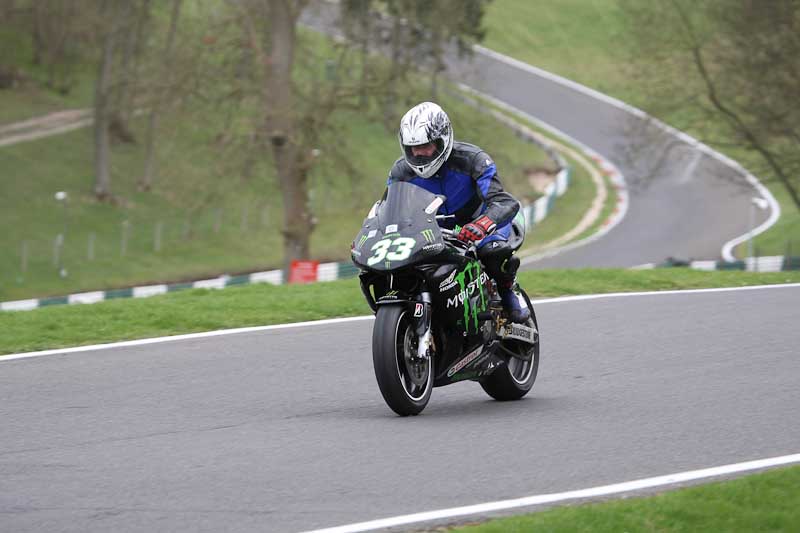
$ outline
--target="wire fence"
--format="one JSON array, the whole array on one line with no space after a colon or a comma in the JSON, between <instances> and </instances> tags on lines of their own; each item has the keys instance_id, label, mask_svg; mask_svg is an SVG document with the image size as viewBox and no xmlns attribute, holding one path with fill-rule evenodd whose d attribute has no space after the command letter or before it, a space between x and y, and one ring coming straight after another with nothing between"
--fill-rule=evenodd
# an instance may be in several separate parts
<instances>
[{"instance_id":1,"label":"wire fence","mask_svg":"<svg viewBox=\"0 0 800 533\"><path fill-rule=\"evenodd\" d=\"M80 272L95 272L99 275L107 268L125 268L135 264L155 263L171 255L184 254L236 254L253 246L279 242L280 236L274 232L279 213L268 205L253 206L245 205L239 208L219 207L179 215L145 218L128 217L100 226L64 217L64 223L48 232L40 232L35 236L19 240L12 254L6 254L6 260L1 263L4 281L24 284L33 278L48 277L69 278Z\"/></svg>"}]
</instances>

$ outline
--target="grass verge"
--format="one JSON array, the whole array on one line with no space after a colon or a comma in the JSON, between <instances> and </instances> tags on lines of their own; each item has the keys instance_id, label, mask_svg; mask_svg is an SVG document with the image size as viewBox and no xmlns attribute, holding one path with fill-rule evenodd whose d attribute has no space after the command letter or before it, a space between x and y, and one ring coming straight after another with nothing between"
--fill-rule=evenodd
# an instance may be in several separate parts
<instances>
[{"instance_id":1,"label":"grass verge","mask_svg":"<svg viewBox=\"0 0 800 533\"><path fill-rule=\"evenodd\" d=\"M748 476L733 480L667 492L651 497L626 499L588 505L562 507L538 513L490 521L482 524L451 529L451 533L510 533L538 531L557 532L590 531L598 533L609 532L676 532L713 531L738 532L767 531L797 531L800 521L800 467L794 466Z\"/></svg>"},{"instance_id":2,"label":"grass verge","mask_svg":"<svg viewBox=\"0 0 800 533\"><path fill-rule=\"evenodd\" d=\"M214 330L370 314L355 278L340 281L305 285L287 285L275 286L264 284L228 288L224 290L190 290L142 299L112 300L90 305L70 305L47 307L25 312L0 312L0 354L4 354ZM725 271L705 272L677 268L639 271L615 269L591 270L550 270L523 272L519 280L533 297L543 297L580 294L722 287L800 282L800 272L754 273Z\"/></svg>"}]
</instances>

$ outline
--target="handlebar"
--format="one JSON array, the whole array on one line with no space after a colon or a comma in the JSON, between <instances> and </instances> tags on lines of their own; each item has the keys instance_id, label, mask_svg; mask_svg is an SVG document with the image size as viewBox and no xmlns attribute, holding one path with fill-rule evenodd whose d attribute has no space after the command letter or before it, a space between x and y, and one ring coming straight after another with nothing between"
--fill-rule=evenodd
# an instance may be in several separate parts
<instances>
[{"instance_id":1,"label":"handlebar","mask_svg":"<svg viewBox=\"0 0 800 533\"><path fill-rule=\"evenodd\" d=\"M458 234L452 230L444 228L440 228L440 231L444 238L450 242L457 245L461 248L468 252L477 253L477 242L470 242L468 243L460 240L457 236Z\"/></svg>"}]
</instances>

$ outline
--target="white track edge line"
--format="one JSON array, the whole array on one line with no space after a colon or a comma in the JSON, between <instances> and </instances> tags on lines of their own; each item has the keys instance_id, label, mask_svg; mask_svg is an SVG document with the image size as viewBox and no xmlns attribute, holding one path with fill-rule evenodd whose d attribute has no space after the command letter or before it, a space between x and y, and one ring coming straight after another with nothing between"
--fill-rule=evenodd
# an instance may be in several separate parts
<instances>
[{"instance_id":1,"label":"white track edge line","mask_svg":"<svg viewBox=\"0 0 800 533\"><path fill-rule=\"evenodd\" d=\"M428 521L452 518L565 501L600 497L714 477L784 465L800 462L800 454L782 456L684 472L589 488L558 493L544 494L453 508L411 514L310 531L305 533L355 533Z\"/></svg>"},{"instance_id":2,"label":"white track edge line","mask_svg":"<svg viewBox=\"0 0 800 533\"><path fill-rule=\"evenodd\" d=\"M325 325L375 319L373 315L360 316L319 320L302 322L238 328L142 339L74 347L4 355L0 355L0 363L5 361L54 355L94 351L106 349L144 345L244 333ZM531 301L537 305L551 303L556 303L620 297L679 295L747 290L756 290L782 288L793 288L800 287L800 283L779 284L699 289L608 293L600 294L578 295L538 299Z\"/></svg>"}]
</instances>

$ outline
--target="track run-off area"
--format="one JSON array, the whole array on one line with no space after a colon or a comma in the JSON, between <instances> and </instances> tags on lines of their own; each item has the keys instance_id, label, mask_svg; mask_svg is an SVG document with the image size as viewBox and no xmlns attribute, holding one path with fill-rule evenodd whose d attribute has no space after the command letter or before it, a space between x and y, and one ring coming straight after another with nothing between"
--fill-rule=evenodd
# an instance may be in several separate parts
<instances>
[{"instance_id":1,"label":"track run-off area","mask_svg":"<svg viewBox=\"0 0 800 533\"><path fill-rule=\"evenodd\" d=\"M0 414L4 427L0 441L0 516L9 531L257 530L262 531L304 531L542 495L554 495L697 470L797 454L800 360L797 355L796 305L800 284L743 288L579 296L536 300L543 345L539 378L530 395L519 402L495 403L473 382L435 389L430 405L419 417L399 418L386 407L375 383L371 361L371 317L216 332L0 357ZM469 520L496 515L502 509L478 508ZM459 516L441 516L432 522L457 520Z\"/></svg>"}]
</instances>

